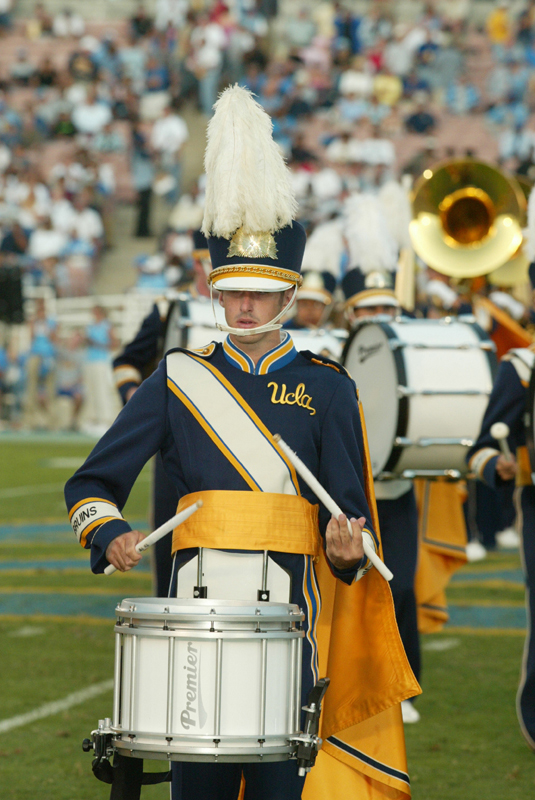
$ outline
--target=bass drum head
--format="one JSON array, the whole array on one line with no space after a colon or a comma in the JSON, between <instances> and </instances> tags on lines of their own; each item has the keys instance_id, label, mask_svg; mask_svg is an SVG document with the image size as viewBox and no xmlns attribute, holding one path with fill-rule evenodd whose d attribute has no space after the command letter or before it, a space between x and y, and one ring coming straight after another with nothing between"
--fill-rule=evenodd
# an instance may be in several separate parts
<instances>
[{"instance_id":1,"label":"bass drum head","mask_svg":"<svg viewBox=\"0 0 535 800\"><path fill-rule=\"evenodd\" d=\"M384 470L392 452L398 428L399 402L397 397L398 375L394 355L388 342L394 335L390 326L384 323L364 323L355 329L348 340L342 356L342 363L356 383L364 412L373 474L375 478Z\"/></svg>"},{"instance_id":2,"label":"bass drum head","mask_svg":"<svg viewBox=\"0 0 535 800\"><path fill-rule=\"evenodd\" d=\"M291 336L295 347L298 351L307 350L330 359L340 362L345 339L345 331L337 331L289 329L287 331Z\"/></svg>"}]
</instances>

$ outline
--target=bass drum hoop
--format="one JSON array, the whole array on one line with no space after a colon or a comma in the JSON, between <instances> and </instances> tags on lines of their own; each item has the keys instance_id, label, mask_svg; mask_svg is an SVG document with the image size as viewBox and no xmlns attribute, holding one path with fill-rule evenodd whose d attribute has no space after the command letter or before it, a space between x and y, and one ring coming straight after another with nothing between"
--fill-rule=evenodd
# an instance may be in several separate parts
<instances>
[{"instance_id":1,"label":"bass drum hoop","mask_svg":"<svg viewBox=\"0 0 535 800\"><path fill-rule=\"evenodd\" d=\"M344 367L350 352L353 341L359 332L365 327L371 325L379 327L384 333L389 342L399 338L388 322L367 320L357 324L348 337L342 353L341 363ZM409 413L409 400L407 396L403 396L398 399L398 411L395 435L395 439L405 437L408 429ZM403 348L391 348L396 373L397 385L407 386L407 378L403 353ZM394 470L403 452L403 448L394 443L388 459L373 477L376 478L378 474Z\"/></svg>"}]
</instances>

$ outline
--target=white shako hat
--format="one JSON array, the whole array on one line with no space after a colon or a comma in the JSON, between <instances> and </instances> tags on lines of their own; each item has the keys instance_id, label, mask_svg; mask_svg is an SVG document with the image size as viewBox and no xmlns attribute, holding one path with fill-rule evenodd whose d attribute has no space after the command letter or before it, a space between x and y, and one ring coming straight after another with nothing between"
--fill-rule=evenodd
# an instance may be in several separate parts
<instances>
[{"instance_id":1,"label":"white shako hat","mask_svg":"<svg viewBox=\"0 0 535 800\"><path fill-rule=\"evenodd\" d=\"M303 282L297 292L297 300L304 300L308 299L320 302L327 306L332 304L333 300L333 296L336 286L336 280L332 273L325 271L321 272L313 270L306 270L302 272Z\"/></svg>"},{"instance_id":2,"label":"white shako hat","mask_svg":"<svg viewBox=\"0 0 535 800\"><path fill-rule=\"evenodd\" d=\"M214 114L208 126L208 139L205 157L206 186L205 207L202 229L207 238L213 268L208 280L214 289L220 291L281 291L301 285L300 271L306 240L305 230L294 218L297 211L297 203L291 189L290 173L279 148L272 138L272 120L248 90L235 85L223 91L214 107Z\"/></svg>"}]
</instances>

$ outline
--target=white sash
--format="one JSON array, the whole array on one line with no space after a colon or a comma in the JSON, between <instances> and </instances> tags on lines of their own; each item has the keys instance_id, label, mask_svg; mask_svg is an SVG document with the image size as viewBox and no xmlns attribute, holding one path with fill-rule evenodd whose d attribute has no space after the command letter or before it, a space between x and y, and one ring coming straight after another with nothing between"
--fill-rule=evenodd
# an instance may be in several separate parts
<instances>
[{"instance_id":1,"label":"white sash","mask_svg":"<svg viewBox=\"0 0 535 800\"><path fill-rule=\"evenodd\" d=\"M194 353L174 352L167 356L168 387L186 406L223 454L241 475L252 490L275 493L300 494L297 478L293 466L288 462L271 437L271 433L223 374L209 363Z\"/></svg>"}]
</instances>

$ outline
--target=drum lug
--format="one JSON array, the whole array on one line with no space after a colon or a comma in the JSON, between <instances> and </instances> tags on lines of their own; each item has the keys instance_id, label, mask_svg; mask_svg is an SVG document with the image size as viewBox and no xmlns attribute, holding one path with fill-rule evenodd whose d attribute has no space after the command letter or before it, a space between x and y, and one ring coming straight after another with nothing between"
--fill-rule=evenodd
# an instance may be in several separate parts
<instances>
[{"instance_id":1,"label":"drum lug","mask_svg":"<svg viewBox=\"0 0 535 800\"><path fill-rule=\"evenodd\" d=\"M95 757L92 762L92 770L96 778L108 784L113 783L113 769L109 759L114 751L111 743L113 734L111 727L111 719L107 718L99 721L98 729L92 732L91 739L84 739L82 745L83 752L89 752L93 749Z\"/></svg>"},{"instance_id":2,"label":"drum lug","mask_svg":"<svg viewBox=\"0 0 535 800\"><path fill-rule=\"evenodd\" d=\"M291 738L291 741L297 744L296 756L299 776L304 777L314 765L318 753L321 748L322 740L318 737L319 723L321 712L321 705L330 682L330 678L321 678L308 695L308 705L302 708L306 713L304 729L303 733Z\"/></svg>"}]
</instances>

